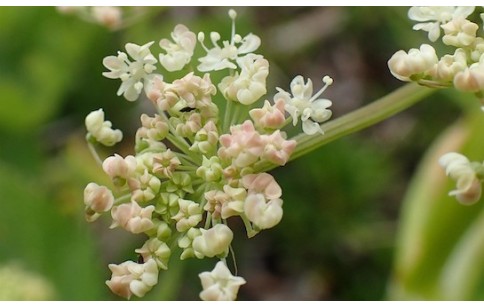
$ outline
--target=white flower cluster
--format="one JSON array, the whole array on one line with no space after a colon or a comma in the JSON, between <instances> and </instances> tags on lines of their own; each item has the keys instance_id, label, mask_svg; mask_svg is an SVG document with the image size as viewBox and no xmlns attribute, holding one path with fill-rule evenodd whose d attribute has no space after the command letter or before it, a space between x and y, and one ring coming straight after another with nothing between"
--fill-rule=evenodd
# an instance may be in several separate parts
<instances>
[{"instance_id":1,"label":"white flower cluster","mask_svg":"<svg viewBox=\"0 0 484 308\"><path fill-rule=\"evenodd\" d=\"M456 181L456 189L449 192L449 196L455 196L456 198L461 204L468 205L474 204L480 200L482 187L481 183L484 178L484 164L477 162L470 162L468 158L461 154L453 152L451 152L442 156L439 160L440 165L445 169L447 175L451 178Z\"/></svg>"},{"instance_id":2,"label":"white flower cluster","mask_svg":"<svg viewBox=\"0 0 484 308\"><path fill-rule=\"evenodd\" d=\"M442 42L453 49L453 53L445 54L439 58L433 46L428 44L422 44L419 49L413 48L406 52L402 50L395 53L388 62L391 73L397 78L403 81L414 81L430 87L448 87L452 86L461 91L475 93L484 107L484 39L479 24L484 22L482 18L476 22L466 19L475 11L475 7L412 7L408 14L409 18L419 22L414 26L414 30L422 30L428 32L428 37L431 42L437 41L441 35L443 29Z\"/></svg>"},{"instance_id":3,"label":"white flower cluster","mask_svg":"<svg viewBox=\"0 0 484 308\"><path fill-rule=\"evenodd\" d=\"M103 73L105 77L122 80L117 95L122 95L129 101L136 101L144 92L152 105L154 115L141 114L141 126L136 133L135 154L124 157L115 154L102 160L102 168L111 179L116 192L128 193L117 198L109 188L93 183L88 184L84 192L86 219L92 222L104 213L110 212L112 220L111 228L121 228L133 234L145 234L148 238L142 247L135 250L142 259L141 263L127 261L119 265L109 265L113 275L107 284L114 293L128 298L133 295L143 296L156 284L159 270L168 270L172 249L181 249L180 258L220 258L213 272L200 274L203 290L199 296L205 300L234 300L245 279L231 275L226 265L234 233L225 221L230 217L240 217L250 238L263 230L275 227L281 221L283 214L282 190L275 179L260 166L281 166L287 163L296 146L296 140L288 138L282 128L292 122L295 126L301 119L303 132L307 134L323 133L319 125L331 117L331 100L318 98L333 81L329 76L322 78L325 86L314 95L312 81L297 75L291 83L291 94L279 88L272 101L262 98L267 93L266 80L269 74L269 62L261 55L254 53L261 44L260 38L251 33L243 37L235 32L236 12L230 9L229 15L232 20L232 32L229 40L222 40L218 32L210 32L212 47L204 46L204 33L196 35L183 25L177 25L171 35L172 40L162 39L158 45L164 50L156 58L151 52L154 42L141 45L126 43L126 51L105 58L103 64L110 71ZM88 141L111 145L121 140L121 131L111 129L111 123L105 120L101 109L87 116ZM164 80L162 73L157 72L157 62L167 71L178 74L178 78L171 81ZM206 54L198 59L198 67L192 60L198 39ZM197 68L199 72L179 72L187 66Z\"/></svg>"}]
</instances>

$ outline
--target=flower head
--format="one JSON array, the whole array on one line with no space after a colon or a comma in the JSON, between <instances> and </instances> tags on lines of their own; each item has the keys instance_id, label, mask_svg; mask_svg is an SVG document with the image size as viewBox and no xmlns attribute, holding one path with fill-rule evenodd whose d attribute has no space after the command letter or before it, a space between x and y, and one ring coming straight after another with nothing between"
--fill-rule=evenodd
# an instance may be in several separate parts
<instances>
[{"instance_id":1,"label":"flower head","mask_svg":"<svg viewBox=\"0 0 484 308\"><path fill-rule=\"evenodd\" d=\"M212 272L204 272L199 275L202 284L203 290L200 294L200 298L203 300L218 301L222 301L235 300L240 286L246 283L245 279L237 276L233 276L223 261L219 261Z\"/></svg>"}]
</instances>

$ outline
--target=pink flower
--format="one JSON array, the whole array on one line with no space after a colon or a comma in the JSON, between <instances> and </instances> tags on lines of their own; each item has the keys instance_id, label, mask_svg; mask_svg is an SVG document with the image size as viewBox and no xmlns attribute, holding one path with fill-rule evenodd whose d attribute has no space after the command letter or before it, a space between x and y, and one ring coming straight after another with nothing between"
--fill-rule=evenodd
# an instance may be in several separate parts
<instances>
[{"instance_id":1,"label":"pink flower","mask_svg":"<svg viewBox=\"0 0 484 308\"><path fill-rule=\"evenodd\" d=\"M282 194L282 191L279 185L271 175L267 173L261 173L259 174L253 174L245 175L242 179L242 185L247 189L249 194L256 193L263 193L264 197L271 200L279 198Z\"/></svg>"},{"instance_id":2,"label":"pink flower","mask_svg":"<svg viewBox=\"0 0 484 308\"><path fill-rule=\"evenodd\" d=\"M249 113L254 122L256 127L263 129L276 129L281 128L285 120L285 115L284 100L278 99L274 105L271 105L267 99L264 103L264 106L261 108L256 108L249 111Z\"/></svg>"},{"instance_id":3,"label":"pink flower","mask_svg":"<svg viewBox=\"0 0 484 308\"><path fill-rule=\"evenodd\" d=\"M158 269L157 264L153 258L143 264L139 264L132 261L126 261L119 265L114 264L110 264L109 267L112 272L112 276L110 280L106 281L106 283L113 293L129 299L133 294L139 297L144 296L158 281Z\"/></svg>"},{"instance_id":4,"label":"pink flower","mask_svg":"<svg viewBox=\"0 0 484 308\"><path fill-rule=\"evenodd\" d=\"M284 138L279 130L278 130L269 135L263 135L262 138L266 144L262 156L262 158L266 159L271 162L280 165L285 165L289 159L296 146L297 142L294 140L287 140Z\"/></svg>"},{"instance_id":5,"label":"pink flower","mask_svg":"<svg viewBox=\"0 0 484 308\"><path fill-rule=\"evenodd\" d=\"M112 208L111 213L113 220L113 222L110 228L120 226L130 232L136 234L144 232L149 230L153 228L154 224L152 220L152 214L155 208L152 204L144 208L140 207L137 202L131 201L130 203L126 203Z\"/></svg>"},{"instance_id":6,"label":"pink flower","mask_svg":"<svg viewBox=\"0 0 484 308\"><path fill-rule=\"evenodd\" d=\"M219 150L218 154L222 160L232 160L232 164L237 167L242 168L246 167L256 162L260 157L264 148L264 143L259 133L255 129L252 121L246 120L243 124L230 127L231 135L227 134L221 135L219 140L222 146Z\"/></svg>"}]
</instances>

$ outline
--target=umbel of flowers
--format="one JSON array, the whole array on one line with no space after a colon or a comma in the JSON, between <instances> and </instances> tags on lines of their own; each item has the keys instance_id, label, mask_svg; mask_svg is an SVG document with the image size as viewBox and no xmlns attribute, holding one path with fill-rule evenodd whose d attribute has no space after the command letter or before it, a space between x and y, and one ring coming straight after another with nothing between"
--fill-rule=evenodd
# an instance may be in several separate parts
<instances>
[{"instance_id":1,"label":"umbel of flowers","mask_svg":"<svg viewBox=\"0 0 484 308\"><path fill-rule=\"evenodd\" d=\"M431 44L423 44L418 48L413 48L406 52L402 50L395 53L388 62L389 67L393 75L397 78L404 81L414 81L430 87L453 87L460 91L475 93L480 100L484 111L484 43L482 22L484 18L484 12L475 20L470 20L470 16L474 16L475 7L439 7L412 7L408 13L410 19L418 22L412 29L426 31ZM432 44L440 39L452 52L439 57Z\"/></svg>"},{"instance_id":2,"label":"umbel of flowers","mask_svg":"<svg viewBox=\"0 0 484 308\"><path fill-rule=\"evenodd\" d=\"M140 262L127 261L118 265L111 264L112 277L106 283L115 294L128 298L134 295L142 298L157 282L159 271L168 269L170 258L215 258L219 260L213 271L199 274L203 290L199 296L204 300L234 300L241 285L245 284L245 279L231 275L226 262L234 235L227 221L232 216L242 220L249 237L277 225L283 217L282 191L275 178L261 169L269 163L274 166L285 166L297 144L282 129L289 124L298 125L300 120L303 132L310 135L323 133L319 124L331 118L331 101L319 97L333 81L327 76L323 78L325 86L314 95L312 80L297 76L291 82L289 92L279 88L272 98L263 98L267 94L266 81L269 74L269 62L261 55L255 53L262 41L254 33L241 36L235 32L236 11L230 9L229 16L232 21L232 31L229 40L223 40L218 32L210 32L208 45L204 33L195 34L183 25L177 25L171 35L171 40L163 39L158 43L162 51L157 57L151 52L154 42L139 45L132 43L125 44L126 51L105 58L103 64L109 70L104 76L122 81L117 94L123 96L129 101L135 101L144 94L153 107L151 114L142 114L140 118L141 125L136 134L133 154L125 157L115 154L104 159L97 157L104 171L112 181L112 188L89 182L84 192L86 220L93 221L105 213L110 213L112 220L111 228L122 228L133 234L145 234L146 243L134 251L140 255ZM121 131L112 128L112 122L106 121L103 110L99 109L86 116L87 139L94 154L96 145L112 146L123 138ZM171 81L164 80L162 71L179 72L179 78ZM194 50L198 44L206 53L200 59L193 59ZM220 80L212 80L213 70L225 73ZM188 67L197 67L193 72Z\"/></svg>"}]
</instances>

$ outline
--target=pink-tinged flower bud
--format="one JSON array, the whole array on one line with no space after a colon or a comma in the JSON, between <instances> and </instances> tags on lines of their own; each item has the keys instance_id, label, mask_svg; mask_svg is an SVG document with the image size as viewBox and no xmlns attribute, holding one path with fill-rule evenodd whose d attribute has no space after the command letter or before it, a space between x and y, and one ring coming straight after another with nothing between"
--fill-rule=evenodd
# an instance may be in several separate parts
<instances>
[{"instance_id":1,"label":"pink-tinged flower bud","mask_svg":"<svg viewBox=\"0 0 484 308\"><path fill-rule=\"evenodd\" d=\"M230 127L231 134L225 134L220 136L220 142L222 146L218 151L218 155L224 160L232 160L233 165L239 168L244 168L254 163L259 159L264 147L264 143L259 133L255 129L251 121L247 120L243 124Z\"/></svg>"},{"instance_id":2,"label":"pink-tinged flower bud","mask_svg":"<svg viewBox=\"0 0 484 308\"><path fill-rule=\"evenodd\" d=\"M218 224L208 230L200 229L201 235L197 237L193 240L192 244L195 254L199 254L207 257L212 257L228 253L229 246L233 238L233 233L229 227L224 224Z\"/></svg>"},{"instance_id":3,"label":"pink-tinged flower bud","mask_svg":"<svg viewBox=\"0 0 484 308\"><path fill-rule=\"evenodd\" d=\"M162 177L171 178L175 170L181 163L179 159L174 152L169 149L162 153L157 153L153 155L153 172L158 176Z\"/></svg>"},{"instance_id":4,"label":"pink-tinged flower bud","mask_svg":"<svg viewBox=\"0 0 484 308\"><path fill-rule=\"evenodd\" d=\"M126 261L119 265L110 264L109 267L112 272L112 276L110 280L106 281L106 283L113 293L126 298L129 299L133 294L139 297L144 296L152 287L158 283L158 267L154 259L150 259L145 264L139 264L132 261Z\"/></svg>"},{"instance_id":5,"label":"pink-tinged flower bud","mask_svg":"<svg viewBox=\"0 0 484 308\"><path fill-rule=\"evenodd\" d=\"M199 275L203 289L203 290L200 294L200 299L207 301L220 301L235 300L240 286L247 282L241 277L233 276L223 261L219 261L212 272L204 272Z\"/></svg>"},{"instance_id":6,"label":"pink-tinged flower bud","mask_svg":"<svg viewBox=\"0 0 484 308\"><path fill-rule=\"evenodd\" d=\"M115 156L111 156L105 159L102 166L105 173L109 176L114 180L118 178L127 179L132 176L136 169L137 163L135 156L130 155L124 158L117 154L113 155Z\"/></svg>"},{"instance_id":7,"label":"pink-tinged flower bud","mask_svg":"<svg viewBox=\"0 0 484 308\"><path fill-rule=\"evenodd\" d=\"M284 100L280 99L272 106L268 100L264 101L264 106L261 108L256 108L249 111L249 113L254 122L255 126L261 129L278 129L282 127L285 121L285 115Z\"/></svg>"},{"instance_id":8,"label":"pink-tinged flower bud","mask_svg":"<svg viewBox=\"0 0 484 308\"><path fill-rule=\"evenodd\" d=\"M282 190L275 180L270 174L266 173L262 173L258 174L254 174L246 175L242 178L242 183L245 188L248 189L249 194L254 193L262 193L266 198L271 200L279 198L282 194Z\"/></svg>"},{"instance_id":9,"label":"pink-tinged flower bud","mask_svg":"<svg viewBox=\"0 0 484 308\"><path fill-rule=\"evenodd\" d=\"M137 202L131 201L130 203L126 203L118 206L113 207L111 213L113 220L113 224L109 227L112 228L119 226L134 234L145 232L151 229L155 226L152 220L152 214L155 209L156 208L152 205L143 208L139 206Z\"/></svg>"},{"instance_id":10,"label":"pink-tinged flower bud","mask_svg":"<svg viewBox=\"0 0 484 308\"><path fill-rule=\"evenodd\" d=\"M278 130L269 135L265 135L261 136L266 145L265 145L263 153L262 158L267 160L275 164L281 165L285 165L289 159L297 144L296 140L287 140L284 138L279 130Z\"/></svg>"},{"instance_id":11,"label":"pink-tinged flower bud","mask_svg":"<svg viewBox=\"0 0 484 308\"><path fill-rule=\"evenodd\" d=\"M267 202L263 194L259 193L254 193L248 195L245 201L244 206L244 212L249 220L261 229L266 229L271 228L278 224L282 218L283 213L282 206L283 201L280 199L272 199Z\"/></svg>"},{"instance_id":12,"label":"pink-tinged flower bud","mask_svg":"<svg viewBox=\"0 0 484 308\"><path fill-rule=\"evenodd\" d=\"M100 186L95 183L89 183L86 187L84 191L84 198L86 217L87 221L91 222L95 220L99 217L99 214L110 210L113 205L114 201L114 197L112 193L108 188L104 186Z\"/></svg>"}]
</instances>

